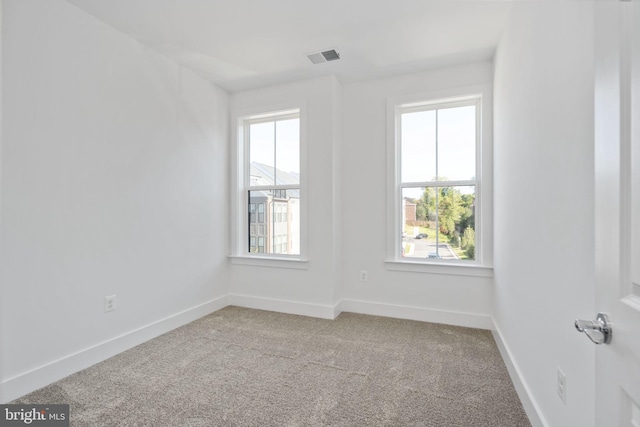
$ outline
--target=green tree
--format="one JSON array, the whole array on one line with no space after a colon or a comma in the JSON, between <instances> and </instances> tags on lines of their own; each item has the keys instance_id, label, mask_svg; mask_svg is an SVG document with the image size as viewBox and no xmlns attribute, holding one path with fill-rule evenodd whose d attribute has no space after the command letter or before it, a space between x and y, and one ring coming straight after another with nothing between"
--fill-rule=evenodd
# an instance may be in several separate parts
<instances>
[{"instance_id":1,"label":"green tree","mask_svg":"<svg viewBox=\"0 0 640 427\"><path fill-rule=\"evenodd\" d=\"M462 196L458 189L451 187L443 187L439 189L438 212L438 219L440 231L444 234L448 235L453 233L456 229L456 224L460 224L461 217L464 210L462 203Z\"/></svg>"},{"instance_id":2,"label":"green tree","mask_svg":"<svg viewBox=\"0 0 640 427\"><path fill-rule=\"evenodd\" d=\"M463 234L467 227L475 227L474 208L475 198L475 194L464 194L461 196L463 209L461 216L458 229Z\"/></svg>"},{"instance_id":3,"label":"green tree","mask_svg":"<svg viewBox=\"0 0 640 427\"><path fill-rule=\"evenodd\" d=\"M420 199L416 201L417 208L416 209L416 213L417 219L423 221L432 220L435 215L435 190L432 188L425 188L423 194Z\"/></svg>"},{"instance_id":4,"label":"green tree","mask_svg":"<svg viewBox=\"0 0 640 427\"><path fill-rule=\"evenodd\" d=\"M453 245L457 247L460 247L461 245L461 241L460 234L458 230L453 231L449 236L449 242Z\"/></svg>"},{"instance_id":5,"label":"green tree","mask_svg":"<svg viewBox=\"0 0 640 427\"><path fill-rule=\"evenodd\" d=\"M475 230L471 227L467 227L464 232L461 241L462 247L465 251L468 257L472 260L475 256Z\"/></svg>"},{"instance_id":6,"label":"green tree","mask_svg":"<svg viewBox=\"0 0 640 427\"><path fill-rule=\"evenodd\" d=\"M423 221L427 219L427 210L426 208L421 202L422 199L419 199L416 203L416 216L417 220Z\"/></svg>"}]
</instances>

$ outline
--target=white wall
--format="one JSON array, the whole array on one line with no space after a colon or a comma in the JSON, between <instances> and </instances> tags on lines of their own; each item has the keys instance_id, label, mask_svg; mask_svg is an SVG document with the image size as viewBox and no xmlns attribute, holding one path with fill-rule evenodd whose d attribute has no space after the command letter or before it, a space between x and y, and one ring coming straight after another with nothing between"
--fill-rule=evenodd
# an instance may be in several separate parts
<instances>
[{"instance_id":1,"label":"white wall","mask_svg":"<svg viewBox=\"0 0 640 427\"><path fill-rule=\"evenodd\" d=\"M389 271L386 266L387 202L387 99L463 87L492 83L492 67L490 63L471 64L390 78L372 80L343 86L342 188L343 214L343 296L345 300L343 308L347 310L490 328L487 322L491 315L492 293L492 278L409 272ZM368 282L361 282L358 277L361 270L368 270Z\"/></svg>"},{"instance_id":2,"label":"white wall","mask_svg":"<svg viewBox=\"0 0 640 427\"><path fill-rule=\"evenodd\" d=\"M301 150L306 151L306 168L301 171L307 184L301 196L306 199L302 206L307 209L302 218L303 225L306 229L307 267L303 269L277 268L233 263L230 269L231 303L239 305L324 317L333 317L339 296L340 240L340 206L338 156L340 145L339 121L340 115L340 85L334 77L324 77L294 83L235 93L230 97L232 118L250 113L268 112L283 108L302 107L306 118L301 124L302 142ZM232 141L232 146L236 147L236 141Z\"/></svg>"},{"instance_id":3,"label":"white wall","mask_svg":"<svg viewBox=\"0 0 640 427\"><path fill-rule=\"evenodd\" d=\"M501 339L505 344L542 420L532 417L534 425L563 426L594 426L594 346L572 326L575 318L590 318L594 317L594 232L593 81L593 9L589 2L529 2L514 6L498 50L495 62L495 143L494 147L495 193L495 319ZM556 367L563 369L567 379L566 405L556 394Z\"/></svg>"},{"instance_id":4,"label":"white wall","mask_svg":"<svg viewBox=\"0 0 640 427\"><path fill-rule=\"evenodd\" d=\"M2 359L3 401L17 396L215 309L228 290L226 273L228 96L223 91L62 0L23 1L4 0L2 52L4 57L3 77L2 193ZM104 296L117 294L117 311L106 314L102 310Z\"/></svg>"},{"instance_id":5,"label":"white wall","mask_svg":"<svg viewBox=\"0 0 640 427\"><path fill-rule=\"evenodd\" d=\"M492 278L388 271L385 266L386 252L386 152L387 98L397 96L467 86L492 83L492 67L491 63L476 63L453 68L341 86L334 78L322 78L237 93L231 96L232 123L235 116L304 104L307 111L306 140L308 152L308 250L309 264L307 269L274 268L244 264L244 260L233 259L230 271L230 302L239 305L325 317L331 317L343 310L491 328ZM370 277L367 283L359 282L359 271L368 270Z\"/></svg>"}]
</instances>

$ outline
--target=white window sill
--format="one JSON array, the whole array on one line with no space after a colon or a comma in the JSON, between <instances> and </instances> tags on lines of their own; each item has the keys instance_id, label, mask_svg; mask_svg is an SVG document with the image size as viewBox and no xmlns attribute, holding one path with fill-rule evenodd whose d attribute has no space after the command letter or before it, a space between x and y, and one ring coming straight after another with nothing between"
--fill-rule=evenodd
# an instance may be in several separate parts
<instances>
[{"instance_id":1,"label":"white window sill","mask_svg":"<svg viewBox=\"0 0 640 427\"><path fill-rule=\"evenodd\" d=\"M300 258L288 257L255 256L239 255L229 255L228 257L231 263L235 265L241 265L263 267L285 268L292 269L308 269L309 260Z\"/></svg>"},{"instance_id":2,"label":"white window sill","mask_svg":"<svg viewBox=\"0 0 640 427\"><path fill-rule=\"evenodd\" d=\"M416 272L450 275L484 277L493 277L493 267L489 267L477 265L445 263L408 261L402 260L385 260L387 270L395 271Z\"/></svg>"}]
</instances>

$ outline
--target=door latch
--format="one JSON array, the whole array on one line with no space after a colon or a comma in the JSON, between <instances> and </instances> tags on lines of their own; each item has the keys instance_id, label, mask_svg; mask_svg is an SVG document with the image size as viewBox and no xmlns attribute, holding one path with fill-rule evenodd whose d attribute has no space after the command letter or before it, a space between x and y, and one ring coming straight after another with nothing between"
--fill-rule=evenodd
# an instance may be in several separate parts
<instances>
[{"instance_id":1,"label":"door latch","mask_svg":"<svg viewBox=\"0 0 640 427\"><path fill-rule=\"evenodd\" d=\"M598 313L595 321L583 320L575 320L575 327L577 331L584 332L591 341L596 344L608 344L611 342L612 334L612 329L608 317L605 313Z\"/></svg>"}]
</instances>

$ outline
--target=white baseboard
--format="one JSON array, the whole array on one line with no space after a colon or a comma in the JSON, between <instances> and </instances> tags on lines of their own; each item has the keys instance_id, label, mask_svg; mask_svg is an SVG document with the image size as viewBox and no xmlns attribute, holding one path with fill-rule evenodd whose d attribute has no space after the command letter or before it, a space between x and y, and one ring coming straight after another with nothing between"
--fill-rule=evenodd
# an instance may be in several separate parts
<instances>
[{"instance_id":1,"label":"white baseboard","mask_svg":"<svg viewBox=\"0 0 640 427\"><path fill-rule=\"evenodd\" d=\"M548 424L542 415L536 402L531 396L532 396L526 382L525 382L517 365L513 359L509 349L502 337L500 330L494 320L493 322L492 334L507 368L512 381L526 413L533 427L546 427Z\"/></svg>"},{"instance_id":2,"label":"white baseboard","mask_svg":"<svg viewBox=\"0 0 640 427\"><path fill-rule=\"evenodd\" d=\"M227 296L223 296L172 315L93 346L51 362L47 364L3 381L0 385L0 402L5 403L59 380L65 377L109 358L133 347L227 306Z\"/></svg>"},{"instance_id":3,"label":"white baseboard","mask_svg":"<svg viewBox=\"0 0 640 427\"><path fill-rule=\"evenodd\" d=\"M339 303L335 305L324 305L278 299L250 296L237 294L228 294L228 304L241 307L271 311L327 319L334 319L339 313Z\"/></svg>"},{"instance_id":4,"label":"white baseboard","mask_svg":"<svg viewBox=\"0 0 640 427\"><path fill-rule=\"evenodd\" d=\"M491 330L493 325L491 317L487 315L475 314L408 306L356 300L348 299L341 300L341 308L343 312L349 312L420 321L445 324L489 330Z\"/></svg>"},{"instance_id":5,"label":"white baseboard","mask_svg":"<svg viewBox=\"0 0 640 427\"><path fill-rule=\"evenodd\" d=\"M343 304L342 300L340 300L334 305L333 316L334 319L340 315L340 314L343 310Z\"/></svg>"},{"instance_id":6,"label":"white baseboard","mask_svg":"<svg viewBox=\"0 0 640 427\"><path fill-rule=\"evenodd\" d=\"M388 317L422 321L491 330L494 325L490 316L406 306L354 300L344 299L333 305L325 305L294 301L236 294L229 294L227 304L242 307L256 309L328 319L334 319L342 312L350 312Z\"/></svg>"}]
</instances>

